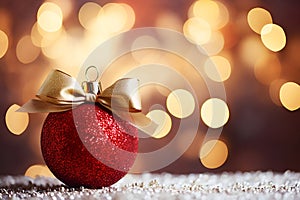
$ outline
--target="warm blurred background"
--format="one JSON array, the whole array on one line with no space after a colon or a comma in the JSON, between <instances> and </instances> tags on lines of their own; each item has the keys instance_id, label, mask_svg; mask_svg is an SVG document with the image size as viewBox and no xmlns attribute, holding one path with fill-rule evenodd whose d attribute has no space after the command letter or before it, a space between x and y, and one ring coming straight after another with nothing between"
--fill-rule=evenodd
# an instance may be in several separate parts
<instances>
[{"instance_id":1,"label":"warm blurred background","mask_svg":"<svg viewBox=\"0 0 300 200\"><path fill-rule=\"evenodd\" d=\"M300 171L300 114L299 110L300 104L300 20L300 3L296 1L249 0L245 1L230 0L145 0L141 1L131 0L108 1L104 0L93 1L51 0L47 1L35 0L20 1L14 0L1 0L0 5L0 77L1 83L0 130L0 175L11 174L23 174L27 171L27 175L48 173L41 154L39 141L41 128L46 115L13 112L21 105L33 97L44 79L51 69L58 68L75 76L79 71L82 64L91 51L100 44L115 35L134 28L147 27L163 27L182 32L190 42L202 46L209 57L204 70L213 81L224 83L227 98L222 101L216 99L220 109L212 114L226 116L214 124L210 123L204 105L208 100L207 91L197 93L199 108L185 108L186 112L194 112L201 117L197 134L188 150L178 160L158 172L181 173L264 170L283 171L287 170ZM166 111L158 114L168 120L159 136L143 142L140 146L140 151L152 150L149 146L160 146L167 143L175 135L178 118L172 106L166 105ZM157 103L162 105L173 93L163 88L149 86L142 92L146 109ZM118 62L124 67L118 70L112 66L106 73L107 84L121 72L125 73L130 67L129 61L124 65L121 58ZM202 142L208 127L215 129L223 128L221 136L216 143L211 140ZM153 60L151 52L141 51L141 55L136 56L135 62L146 64ZM175 60L174 67L180 71L180 65L185 65L168 54L163 58L168 60L155 60L159 63L169 63ZM192 86L197 84L197 77L193 77L193 73L189 74L186 69L181 69L184 76L191 81ZM184 102L194 102L192 97L185 89L176 94L185 98ZM216 67L221 76L214 76L208 68L212 62ZM212 144L216 144L208 155L201 157L201 153ZM155 38L144 38L144 40L155 40ZM182 134L184 139L189 130Z\"/></svg>"}]
</instances>

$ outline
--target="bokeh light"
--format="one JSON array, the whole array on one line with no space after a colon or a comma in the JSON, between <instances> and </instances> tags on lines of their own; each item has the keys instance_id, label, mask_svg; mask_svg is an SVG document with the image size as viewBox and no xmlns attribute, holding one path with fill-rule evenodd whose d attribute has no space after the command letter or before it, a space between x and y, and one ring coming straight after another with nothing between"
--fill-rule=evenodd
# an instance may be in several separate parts
<instances>
[{"instance_id":1,"label":"bokeh light","mask_svg":"<svg viewBox=\"0 0 300 200\"><path fill-rule=\"evenodd\" d=\"M129 5L125 4L111 3L109 3L104 5L102 9L101 9L98 17L99 22L99 26L105 27L105 31L110 34L118 33L123 31L128 30L133 27L135 20L135 15L133 10Z\"/></svg>"},{"instance_id":2,"label":"bokeh light","mask_svg":"<svg viewBox=\"0 0 300 200\"><path fill-rule=\"evenodd\" d=\"M84 4L83 4L80 9L78 14L78 18L81 25L86 29L92 28L91 27L91 25L92 21L96 19L99 13L102 8L99 4L92 2L88 2Z\"/></svg>"},{"instance_id":3,"label":"bokeh light","mask_svg":"<svg viewBox=\"0 0 300 200\"><path fill-rule=\"evenodd\" d=\"M273 23L271 14L270 13L270 12L263 8L261 8L257 7L252 9L248 12L247 19L249 25L252 30L257 33L260 34L262 29L264 25L268 24L272 24Z\"/></svg>"},{"instance_id":4,"label":"bokeh light","mask_svg":"<svg viewBox=\"0 0 300 200\"><path fill-rule=\"evenodd\" d=\"M19 105L15 104L14 104L10 106L6 112L5 119L6 125L10 132L16 135L19 135L23 133L26 129L28 125L29 121L29 117L28 113L22 112L16 112L20 107Z\"/></svg>"},{"instance_id":5,"label":"bokeh light","mask_svg":"<svg viewBox=\"0 0 300 200\"><path fill-rule=\"evenodd\" d=\"M39 27L38 30L38 32L41 34L42 38L40 46L42 47L42 48L51 46L54 43L61 38L65 36L66 36L66 32L64 28L65 27L61 27L58 31L49 33L49 32L42 31Z\"/></svg>"},{"instance_id":6,"label":"bokeh light","mask_svg":"<svg viewBox=\"0 0 300 200\"><path fill-rule=\"evenodd\" d=\"M120 5L124 8L123 9L126 13L126 21L124 27L123 26L122 31L126 31L132 29L135 23L136 18L135 20L135 13L133 9L130 5L123 3L118 4Z\"/></svg>"},{"instance_id":7,"label":"bokeh light","mask_svg":"<svg viewBox=\"0 0 300 200\"><path fill-rule=\"evenodd\" d=\"M68 40L70 39L68 35L66 34L61 34L60 37L59 37L51 42L51 44L47 45L48 41L50 42L50 40L46 40L42 40L42 53L47 57L53 59L57 59L63 56L66 52L66 48L68 48ZM45 41L45 43L43 42Z\"/></svg>"},{"instance_id":8,"label":"bokeh light","mask_svg":"<svg viewBox=\"0 0 300 200\"><path fill-rule=\"evenodd\" d=\"M229 118L229 110L227 105L223 100L216 98L213 98L206 100L203 104L201 108L201 117L204 123L208 126L212 128L219 128L225 125L227 122Z\"/></svg>"},{"instance_id":9,"label":"bokeh light","mask_svg":"<svg viewBox=\"0 0 300 200\"><path fill-rule=\"evenodd\" d=\"M24 175L32 178L37 178L35 177L41 176L55 178L55 177L46 165L36 164L37 165L33 165L29 167L26 171Z\"/></svg>"},{"instance_id":10,"label":"bokeh light","mask_svg":"<svg viewBox=\"0 0 300 200\"><path fill-rule=\"evenodd\" d=\"M46 2L42 4L39 8L37 14L37 20L42 14L42 13L47 11L52 12L56 14L62 18L63 18L63 14L61 9L56 3L50 2Z\"/></svg>"},{"instance_id":11,"label":"bokeh light","mask_svg":"<svg viewBox=\"0 0 300 200\"><path fill-rule=\"evenodd\" d=\"M7 52L9 41L7 36L5 32L1 30L0 31L0 58L2 58L5 54Z\"/></svg>"},{"instance_id":12,"label":"bokeh light","mask_svg":"<svg viewBox=\"0 0 300 200\"><path fill-rule=\"evenodd\" d=\"M199 157L201 162L206 168L213 169L217 168L223 165L227 159L228 155L228 148L226 144L223 141L219 140L210 140L203 144L203 145L200 150Z\"/></svg>"},{"instance_id":13,"label":"bokeh light","mask_svg":"<svg viewBox=\"0 0 300 200\"><path fill-rule=\"evenodd\" d=\"M31 39L33 44L38 47L39 47L43 46L41 45L43 37L40 33L38 29L38 24L36 23L32 26L31 33Z\"/></svg>"},{"instance_id":14,"label":"bokeh light","mask_svg":"<svg viewBox=\"0 0 300 200\"><path fill-rule=\"evenodd\" d=\"M31 39L33 44L38 47L44 47L52 45L54 41L58 39L61 35L65 34L65 31L63 26L58 30L54 32L48 32L44 30L39 26L37 22L32 26L31 33Z\"/></svg>"},{"instance_id":15,"label":"bokeh light","mask_svg":"<svg viewBox=\"0 0 300 200\"><path fill-rule=\"evenodd\" d=\"M263 43L268 49L272 51L277 52L281 50L285 47L286 43L286 36L284 30L279 25L273 24L268 24L264 26L261 31L261 39Z\"/></svg>"},{"instance_id":16,"label":"bokeh light","mask_svg":"<svg viewBox=\"0 0 300 200\"><path fill-rule=\"evenodd\" d=\"M107 3L102 7L96 3L92 2L86 2L80 9L78 14L78 18L81 25L85 28L87 32L85 34L86 38L86 44L94 44L92 49L96 47L98 43L98 41L101 42L119 33L129 30L134 26L135 20L135 13L131 6L127 4L121 3Z\"/></svg>"},{"instance_id":17,"label":"bokeh light","mask_svg":"<svg viewBox=\"0 0 300 200\"><path fill-rule=\"evenodd\" d=\"M52 59L53 59L53 63L56 67L57 68L73 76L77 75L82 64L88 53L88 52L84 51L84 46L82 43L82 37L80 37L81 30L77 27L76 28L70 29L66 32L62 32L62 33L56 40L52 42L52 44L48 46L42 47L42 52L47 58Z\"/></svg>"},{"instance_id":18,"label":"bokeh light","mask_svg":"<svg viewBox=\"0 0 300 200\"><path fill-rule=\"evenodd\" d=\"M39 56L40 52L40 48L36 47L32 42L31 38L29 35L25 35L27 36L22 37L19 41L16 48L16 55L18 59L21 63L27 64L32 62Z\"/></svg>"},{"instance_id":19,"label":"bokeh light","mask_svg":"<svg viewBox=\"0 0 300 200\"><path fill-rule=\"evenodd\" d=\"M297 83L293 82L287 82L283 84L280 89L280 100L283 106L287 109L291 111L293 111L297 110L300 106L300 87Z\"/></svg>"},{"instance_id":20,"label":"bokeh light","mask_svg":"<svg viewBox=\"0 0 300 200\"><path fill-rule=\"evenodd\" d=\"M158 126L156 130L152 136L152 137L157 138L162 138L166 136L170 131L172 126L172 122L170 117L165 111L161 110L151 110L146 116L148 117L155 122Z\"/></svg>"},{"instance_id":21,"label":"bokeh light","mask_svg":"<svg viewBox=\"0 0 300 200\"><path fill-rule=\"evenodd\" d=\"M198 45L200 45L204 44L210 40L211 34L212 31L210 26L207 21L206 21L203 19L194 17L189 19L184 23L183 30L183 32L185 36L189 41Z\"/></svg>"},{"instance_id":22,"label":"bokeh light","mask_svg":"<svg viewBox=\"0 0 300 200\"><path fill-rule=\"evenodd\" d=\"M38 11L37 16L37 20L38 24L44 31L49 32L55 32L59 30L62 26L63 16L62 11L60 7L54 3L50 2L45 2L47 3L42 4Z\"/></svg>"},{"instance_id":23,"label":"bokeh light","mask_svg":"<svg viewBox=\"0 0 300 200\"><path fill-rule=\"evenodd\" d=\"M221 52L224 47L225 42L223 34L219 31L212 31L210 39L206 43L201 45L202 46L198 46L198 48L202 54L210 56L215 55L216 55Z\"/></svg>"},{"instance_id":24,"label":"bokeh light","mask_svg":"<svg viewBox=\"0 0 300 200\"><path fill-rule=\"evenodd\" d=\"M168 95L167 99L166 104L169 111L172 115L178 118L185 118L189 116L194 112L195 106L195 101L193 96L189 91L182 89L178 89L173 91Z\"/></svg>"},{"instance_id":25,"label":"bokeh light","mask_svg":"<svg viewBox=\"0 0 300 200\"><path fill-rule=\"evenodd\" d=\"M200 18L204 20L215 30L219 29L223 27L228 23L229 19L229 13L225 5L222 3L218 1L206 0L198 0L191 6L188 13L190 18L195 17Z\"/></svg>"},{"instance_id":26,"label":"bokeh light","mask_svg":"<svg viewBox=\"0 0 300 200\"><path fill-rule=\"evenodd\" d=\"M197 17L201 18L205 20L210 24L216 23L214 22L217 21L219 13L219 8L216 2L215 1L207 0L198 0L192 5L189 11L189 16L192 17Z\"/></svg>"},{"instance_id":27,"label":"bokeh light","mask_svg":"<svg viewBox=\"0 0 300 200\"><path fill-rule=\"evenodd\" d=\"M220 1L215 1L217 4L219 9L219 13L216 25L217 30L218 29L220 29L227 25L230 19L228 8Z\"/></svg>"},{"instance_id":28,"label":"bokeh light","mask_svg":"<svg viewBox=\"0 0 300 200\"><path fill-rule=\"evenodd\" d=\"M63 15L64 20L68 18L70 15L71 17L72 12L74 8L73 1L71 0L62 0L64 1L58 0L52 0L50 1L60 7L61 10Z\"/></svg>"},{"instance_id":29,"label":"bokeh light","mask_svg":"<svg viewBox=\"0 0 300 200\"><path fill-rule=\"evenodd\" d=\"M217 82L221 82L226 80L230 77L231 71L231 66L228 60L225 58L221 56L213 56L209 58L208 58L206 62L205 61L204 69L208 77L213 80Z\"/></svg>"},{"instance_id":30,"label":"bokeh light","mask_svg":"<svg viewBox=\"0 0 300 200\"><path fill-rule=\"evenodd\" d=\"M142 47L143 46L157 46L159 45L159 41L155 38L153 36L147 35L142 35L144 36L137 37L132 44L132 48L133 50L137 50L137 49Z\"/></svg>"},{"instance_id":31,"label":"bokeh light","mask_svg":"<svg viewBox=\"0 0 300 200\"><path fill-rule=\"evenodd\" d=\"M53 32L57 31L61 28L62 24L62 18L54 12L46 11L41 14L41 15L38 19L38 23L40 27L44 30L48 32Z\"/></svg>"}]
</instances>

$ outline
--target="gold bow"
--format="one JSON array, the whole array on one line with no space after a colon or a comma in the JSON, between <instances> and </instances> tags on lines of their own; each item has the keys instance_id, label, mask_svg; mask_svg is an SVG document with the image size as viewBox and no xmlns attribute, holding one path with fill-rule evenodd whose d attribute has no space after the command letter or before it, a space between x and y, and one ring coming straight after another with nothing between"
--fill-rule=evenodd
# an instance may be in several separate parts
<instances>
[{"instance_id":1,"label":"gold bow","mask_svg":"<svg viewBox=\"0 0 300 200\"><path fill-rule=\"evenodd\" d=\"M157 125L144 115L141 111L141 100L137 91L138 87L138 80L131 78L120 79L99 94L86 93L76 79L65 73L59 70L53 70L48 76L39 90L36 96L39 99L32 99L23 105L18 111L31 113L44 112L60 112L72 109L86 102L97 102L122 118L128 120L129 118L132 124L144 132L152 135L156 129Z\"/></svg>"}]
</instances>

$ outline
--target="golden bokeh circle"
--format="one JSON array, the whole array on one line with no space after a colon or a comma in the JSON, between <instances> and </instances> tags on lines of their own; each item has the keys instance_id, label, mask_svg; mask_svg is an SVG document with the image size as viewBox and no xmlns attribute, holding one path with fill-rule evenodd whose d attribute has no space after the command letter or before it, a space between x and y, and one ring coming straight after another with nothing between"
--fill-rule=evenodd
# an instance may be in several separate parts
<instances>
[{"instance_id":1,"label":"golden bokeh circle","mask_svg":"<svg viewBox=\"0 0 300 200\"><path fill-rule=\"evenodd\" d=\"M297 83L293 82L286 82L281 86L279 95L282 105L287 109L291 111L293 111L297 110L300 106L300 87Z\"/></svg>"},{"instance_id":2,"label":"golden bokeh circle","mask_svg":"<svg viewBox=\"0 0 300 200\"><path fill-rule=\"evenodd\" d=\"M201 162L206 168L213 169L217 168L223 165L227 159L228 155L228 148L226 144L223 141L219 140L209 140L202 146L199 153L199 157Z\"/></svg>"},{"instance_id":3,"label":"golden bokeh circle","mask_svg":"<svg viewBox=\"0 0 300 200\"><path fill-rule=\"evenodd\" d=\"M0 58L2 58L4 56L8 49L9 42L7 34L4 31L0 30Z\"/></svg>"},{"instance_id":4,"label":"golden bokeh circle","mask_svg":"<svg viewBox=\"0 0 300 200\"><path fill-rule=\"evenodd\" d=\"M262 29L264 25L268 24L272 24L272 17L270 13L270 12L263 8L262 8L257 7L252 9L248 12L247 19L248 23L251 29L255 32L259 34L260 34Z\"/></svg>"},{"instance_id":5,"label":"golden bokeh circle","mask_svg":"<svg viewBox=\"0 0 300 200\"><path fill-rule=\"evenodd\" d=\"M148 112L146 116L156 123L158 126L155 131L152 137L157 138L162 138L166 136L170 131L172 126L172 121L170 117L165 111L161 110L150 110L152 111Z\"/></svg>"},{"instance_id":6,"label":"golden bokeh circle","mask_svg":"<svg viewBox=\"0 0 300 200\"><path fill-rule=\"evenodd\" d=\"M19 135L23 133L26 129L28 125L29 121L29 117L28 113L22 112L17 112L17 111L20 107L20 106L16 104L12 104L8 109L6 113L5 119L7 128L9 129L9 131L15 135Z\"/></svg>"},{"instance_id":7,"label":"golden bokeh circle","mask_svg":"<svg viewBox=\"0 0 300 200\"><path fill-rule=\"evenodd\" d=\"M228 60L224 57L220 56L210 56L212 57L208 58L206 62L205 61L204 69L208 77L214 81L219 82L225 81L230 77L231 71L231 65Z\"/></svg>"},{"instance_id":8,"label":"golden bokeh circle","mask_svg":"<svg viewBox=\"0 0 300 200\"><path fill-rule=\"evenodd\" d=\"M229 110L227 104L223 100L216 98L213 98L206 100L203 104L201 108L201 117L204 123L208 126L212 128L219 128L225 125L227 122L229 118Z\"/></svg>"},{"instance_id":9,"label":"golden bokeh circle","mask_svg":"<svg viewBox=\"0 0 300 200\"><path fill-rule=\"evenodd\" d=\"M19 40L19 41L16 48L16 55L18 59L21 63L27 64L32 62L35 60L36 60L40 53L40 48L36 47L32 42L31 37L28 35L24 36Z\"/></svg>"},{"instance_id":10,"label":"golden bokeh circle","mask_svg":"<svg viewBox=\"0 0 300 200\"><path fill-rule=\"evenodd\" d=\"M195 44L200 45L207 43L210 39L212 32L211 28L208 22L203 19L194 17L189 19L184 23L183 30L183 32L186 38L191 42Z\"/></svg>"},{"instance_id":11,"label":"golden bokeh circle","mask_svg":"<svg viewBox=\"0 0 300 200\"><path fill-rule=\"evenodd\" d=\"M41 176L55 178L55 177L46 165L39 164L35 164L35 165L30 166L26 171L24 175L32 178L37 178L35 177Z\"/></svg>"},{"instance_id":12,"label":"golden bokeh circle","mask_svg":"<svg viewBox=\"0 0 300 200\"><path fill-rule=\"evenodd\" d=\"M173 91L168 95L166 103L168 111L174 116L178 118L185 118L189 116L194 112L195 108L195 101L193 96L189 91L182 89L178 89Z\"/></svg>"},{"instance_id":13,"label":"golden bokeh circle","mask_svg":"<svg viewBox=\"0 0 300 200\"><path fill-rule=\"evenodd\" d=\"M286 36L284 31L283 28L278 25L274 24L268 24L264 26L261 31L261 39L266 48L267 48L272 51L277 52L281 50L285 47L286 43Z\"/></svg>"}]
</instances>

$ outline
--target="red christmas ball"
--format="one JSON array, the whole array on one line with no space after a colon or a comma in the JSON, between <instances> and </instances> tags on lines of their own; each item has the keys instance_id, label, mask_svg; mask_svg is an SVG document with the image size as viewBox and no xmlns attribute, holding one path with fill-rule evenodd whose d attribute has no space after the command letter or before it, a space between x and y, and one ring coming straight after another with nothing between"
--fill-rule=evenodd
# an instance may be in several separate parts
<instances>
[{"instance_id":1,"label":"red christmas ball","mask_svg":"<svg viewBox=\"0 0 300 200\"><path fill-rule=\"evenodd\" d=\"M138 130L126 121L116 117L109 111L97 104L89 104L87 103L69 111L49 113L44 123L41 136L41 147L43 156L46 163L49 168L56 177L69 186L74 187L78 187L82 186L90 188L99 188L112 185L125 176L134 163L138 148Z\"/></svg>"}]
</instances>

